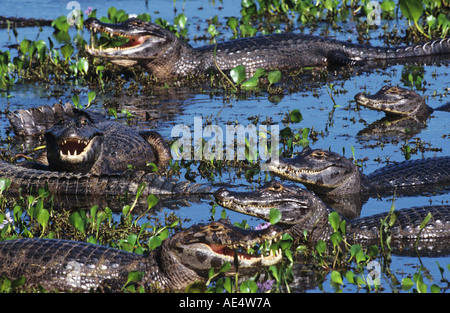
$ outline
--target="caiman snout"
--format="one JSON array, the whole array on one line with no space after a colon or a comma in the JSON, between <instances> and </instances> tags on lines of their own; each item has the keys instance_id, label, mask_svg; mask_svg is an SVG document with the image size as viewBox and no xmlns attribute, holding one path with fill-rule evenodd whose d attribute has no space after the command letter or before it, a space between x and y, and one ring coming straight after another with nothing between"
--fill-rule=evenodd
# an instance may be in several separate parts
<instances>
[{"instance_id":1,"label":"caiman snout","mask_svg":"<svg viewBox=\"0 0 450 313\"><path fill-rule=\"evenodd\" d=\"M225 188L223 187L215 191L213 195L214 195L215 199L220 200L222 200L228 197L229 197L230 192Z\"/></svg>"}]
</instances>

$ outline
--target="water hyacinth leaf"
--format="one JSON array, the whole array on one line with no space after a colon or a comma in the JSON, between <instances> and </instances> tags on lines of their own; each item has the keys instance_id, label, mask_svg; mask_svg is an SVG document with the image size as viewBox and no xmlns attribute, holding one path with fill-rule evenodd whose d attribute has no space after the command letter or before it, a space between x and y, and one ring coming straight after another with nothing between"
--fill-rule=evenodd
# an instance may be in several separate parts
<instances>
[{"instance_id":1,"label":"water hyacinth leaf","mask_svg":"<svg viewBox=\"0 0 450 313\"><path fill-rule=\"evenodd\" d=\"M400 0L399 3L400 9L403 15L407 18L415 22L417 22L421 16L423 12L423 5L422 1L418 0Z\"/></svg>"},{"instance_id":2,"label":"water hyacinth leaf","mask_svg":"<svg viewBox=\"0 0 450 313\"><path fill-rule=\"evenodd\" d=\"M128 277L127 284L131 282L137 282L141 281L144 275L144 272L136 271L132 271L128 273Z\"/></svg>"},{"instance_id":3,"label":"water hyacinth leaf","mask_svg":"<svg viewBox=\"0 0 450 313\"><path fill-rule=\"evenodd\" d=\"M241 65L238 65L238 66L232 69L231 68L230 75L231 77L236 84L241 84L244 80L246 77L245 70L245 66Z\"/></svg>"},{"instance_id":4,"label":"water hyacinth leaf","mask_svg":"<svg viewBox=\"0 0 450 313\"><path fill-rule=\"evenodd\" d=\"M90 103L95 100L96 96L96 92L94 91L90 91L88 94L88 104L92 104Z\"/></svg>"},{"instance_id":5,"label":"water hyacinth leaf","mask_svg":"<svg viewBox=\"0 0 450 313\"><path fill-rule=\"evenodd\" d=\"M241 87L245 89L251 89L257 87L258 83L258 78L256 77L252 77L246 81L242 83Z\"/></svg>"},{"instance_id":6,"label":"water hyacinth leaf","mask_svg":"<svg viewBox=\"0 0 450 313\"><path fill-rule=\"evenodd\" d=\"M337 232L336 232L332 234L331 233L330 239L334 246L335 246L339 245L342 241L343 239L341 234Z\"/></svg>"},{"instance_id":7,"label":"water hyacinth leaf","mask_svg":"<svg viewBox=\"0 0 450 313\"><path fill-rule=\"evenodd\" d=\"M157 204L159 200L155 195L152 194L147 197L147 202L148 208L152 208L153 207Z\"/></svg>"},{"instance_id":8,"label":"water hyacinth leaf","mask_svg":"<svg viewBox=\"0 0 450 313\"><path fill-rule=\"evenodd\" d=\"M339 214L335 211L334 211L330 213L328 217L329 222L335 232L337 232L339 229L340 219Z\"/></svg>"},{"instance_id":9,"label":"water hyacinth leaf","mask_svg":"<svg viewBox=\"0 0 450 313\"><path fill-rule=\"evenodd\" d=\"M151 238L150 236L149 242L149 246L150 250L153 250L161 245L162 241L158 236L152 236Z\"/></svg>"},{"instance_id":10,"label":"water hyacinth leaf","mask_svg":"<svg viewBox=\"0 0 450 313\"><path fill-rule=\"evenodd\" d=\"M60 48L61 53L67 62L70 58L74 51L74 47L69 43L68 43L64 45Z\"/></svg>"},{"instance_id":11,"label":"water hyacinth leaf","mask_svg":"<svg viewBox=\"0 0 450 313\"><path fill-rule=\"evenodd\" d=\"M183 12L176 17L174 22L182 29L184 29L186 27L187 19L186 15Z\"/></svg>"},{"instance_id":12,"label":"water hyacinth leaf","mask_svg":"<svg viewBox=\"0 0 450 313\"><path fill-rule=\"evenodd\" d=\"M214 24L210 24L207 30L209 34L213 37L215 37L219 35L220 34L218 30L217 30L215 25Z\"/></svg>"},{"instance_id":13,"label":"water hyacinth leaf","mask_svg":"<svg viewBox=\"0 0 450 313\"><path fill-rule=\"evenodd\" d=\"M134 246L135 244L136 246L137 240L137 235L135 234L130 234L129 236L128 234L127 241L127 242Z\"/></svg>"},{"instance_id":14,"label":"water hyacinth leaf","mask_svg":"<svg viewBox=\"0 0 450 313\"><path fill-rule=\"evenodd\" d=\"M43 228L45 228L48 222L50 215L48 210L41 208L37 214L36 218Z\"/></svg>"},{"instance_id":15,"label":"water hyacinth leaf","mask_svg":"<svg viewBox=\"0 0 450 313\"><path fill-rule=\"evenodd\" d=\"M162 241L166 239L168 237L169 233L168 229L167 228L163 230L163 232L162 230L158 236L161 240Z\"/></svg>"},{"instance_id":16,"label":"water hyacinth leaf","mask_svg":"<svg viewBox=\"0 0 450 313\"><path fill-rule=\"evenodd\" d=\"M140 183L137 190L136 195L136 199L138 199L141 195L146 185L144 184L146 183Z\"/></svg>"},{"instance_id":17,"label":"water hyacinth leaf","mask_svg":"<svg viewBox=\"0 0 450 313\"><path fill-rule=\"evenodd\" d=\"M220 273L224 272L228 272L229 271L231 267L231 263L229 262L225 262L221 267L219 271Z\"/></svg>"},{"instance_id":18,"label":"water hyacinth leaf","mask_svg":"<svg viewBox=\"0 0 450 313\"><path fill-rule=\"evenodd\" d=\"M8 189L11 184L11 180L7 178L1 178L0 181L0 192L2 192Z\"/></svg>"},{"instance_id":19,"label":"water hyacinth leaf","mask_svg":"<svg viewBox=\"0 0 450 313\"><path fill-rule=\"evenodd\" d=\"M233 284L231 279L229 278L231 277L226 277L224 281L223 286L228 293L231 293L233 288Z\"/></svg>"},{"instance_id":20,"label":"water hyacinth leaf","mask_svg":"<svg viewBox=\"0 0 450 313\"><path fill-rule=\"evenodd\" d=\"M170 228L172 228L178 225L180 221L178 218L177 220L176 220L169 225Z\"/></svg>"},{"instance_id":21,"label":"water hyacinth leaf","mask_svg":"<svg viewBox=\"0 0 450 313\"><path fill-rule=\"evenodd\" d=\"M78 70L84 74L87 74L89 67L89 63L86 58L82 58L77 61L77 66Z\"/></svg>"},{"instance_id":22,"label":"water hyacinth leaf","mask_svg":"<svg viewBox=\"0 0 450 313\"><path fill-rule=\"evenodd\" d=\"M85 222L83 218L81 216L79 212L74 212L69 218L70 223L79 231L83 233L84 233L85 227Z\"/></svg>"},{"instance_id":23,"label":"water hyacinth leaf","mask_svg":"<svg viewBox=\"0 0 450 313\"><path fill-rule=\"evenodd\" d=\"M429 212L422 222L420 226L420 229L423 230L426 226L427 222L428 223L432 216L431 212Z\"/></svg>"},{"instance_id":24,"label":"water hyacinth leaf","mask_svg":"<svg viewBox=\"0 0 450 313\"><path fill-rule=\"evenodd\" d=\"M296 123L298 123L302 121L303 120L303 116L302 115L298 109L295 109L291 111L289 115L290 117L290 121Z\"/></svg>"},{"instance_id":25,"label":"water hyacinth leaf","mask_svg":"<svg viewBox=\"0 0 450 313\"><path fill-rule=\"evenodd\" d=\"M323 254L325 252L326 248L326 242L322 240L319 240L316 245L316 249L319 254Z\"/></svg>"},{"instance_id":26,"label":"water hyacinth leaf","mask_svg":"<svg viewBox=\"0 0 450 313\"><path fill-rule=\"evenodd\" d=\"M281 218L281 213L278 209L274 208L272 208L269 213L269 220L272 225L273 225L279 222Z\"/></svg>"},{"instance_id":27,"label":"water hyacinth leaf","mask_svg":"<svg viewBox=\"0 0 450 313\"><path fill-rule=\"evenodd\" d=\"M256 293L257 289L257 285L255 281L251 280L247 280L243 282L242 282L240 286L240 291L243 293Z\"/></svg>"},{"instance_id":28,"label":"water hyacinth leaf","mask_svg":"<svg viewBox=\"0 0 450 313\"><path fill-rule=\"evenodd\" d=\"M343 284L342 276L341 275L338 271L334 270L331 273L331 278L332 282L336 283L337 284Z\"/></svg>"},{"instance_id":29,"label":"water hyacinth leaf","mask_svg":"<svg viewBox=\"0 0 450 313\"><path fill-rule=\"evenodd\" d=\"M414 287L414 282L409 278L403 278L401 283L402 287L402 288L404 291L408 291L413 285Z\"/></svg>"},{"instance_id":30,"label":"water hyacinth leaf","mask_svg":"<svg viewBox=\"0 0 450 313\"><path fill-rule=\"evenodd\" d=\"M277 70L278 71L273 71L269 72L267 77L270 84L271 85L276 83L280 80L282 76L281 72Z\"/></svg>"},{"instance_id":31,"label":"water hyacinth leaf","mask_svg":"<svg viewBox=\"0 0 450 313\"><path fill-rule=\"evenodd\" d=\"M239 24L239 21L234 17L230 17L227 21L227 25L233 32L237 32L237 28Z\"/></svg>"},{"instance_id":32,"label":"water hyacinth leaf","mask_svg":"<svg viewBox=\"0 0 450 313\"><path fill-rule=\"evenodd\" d=\"M20 46L20 50L22 54L26 54L28 52L30 44L31 44L31 41L26 39L23 39L20 43L19 48Z\"/></svg>"},{"instance_id":33,"label":"water hyacinth leaf","mask_svg":"<svg viewBox=\"0 0 450 313\"><path fill-rule=\"evenodd\" d=\"M441 290L439 286L435 284L434 283L431 287L430 285L430 292L433 293L440 293L440 289Z\"/></svg>"}]
</instances>

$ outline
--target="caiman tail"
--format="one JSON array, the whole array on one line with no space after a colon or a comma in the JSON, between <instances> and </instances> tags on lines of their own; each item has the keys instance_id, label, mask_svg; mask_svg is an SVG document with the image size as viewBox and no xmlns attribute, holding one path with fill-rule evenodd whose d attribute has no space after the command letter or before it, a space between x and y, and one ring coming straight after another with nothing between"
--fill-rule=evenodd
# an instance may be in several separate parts
<instances>
[{"instance_id":1,"label":"caiman tail","mask_svg":"<svg viewBox=\"0 0 450 313\"><path fill-rule=\"evenodd\" d=\"M142 194L147 195L151 194L158 195L209 194L211 187L201 184L191 183L187 181L180 181L174 178L168 178L160 176L155 173L150 173L143 171L127 171L120 174L108 174L98 175L73 173L31 169L13 165L0 160L0 178L9 178L11 181L10 191L14 193L19 191L36 193L41 188L47 188L51 193L65 195L77 195L120 196L126 193L130 195L136 195L140 185L145 184Z\"/></svg>"},{"instance_id":2,"label":"caiman tail","mask_svg":"<svg viewBox=\"0 0 450 313\"><path fill-rule=\"evenodd\" d=\"M349 54L351 58L363 60L373 60L396 59L405 59L424 56L441 55L450 53L450 37L448 38L438 39L421 44L408 46L392 47L392 48L368 46L364 46L363 50L361 45L350 45L344 48L345 52Z\"/></svg>"}]
</instances>

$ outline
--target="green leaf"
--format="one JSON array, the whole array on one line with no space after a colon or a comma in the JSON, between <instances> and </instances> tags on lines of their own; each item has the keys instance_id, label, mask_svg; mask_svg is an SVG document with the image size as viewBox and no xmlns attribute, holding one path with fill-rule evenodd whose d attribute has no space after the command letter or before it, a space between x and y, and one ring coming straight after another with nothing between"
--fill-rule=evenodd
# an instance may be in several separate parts
<instances>
[{"instance_id":1,"label":"green leaf","mask_svg":"<svg viewBox=\"0 0 450 313\"><path fill-rule=\"evenodd\" d=\"M246 77L245 70L245 66L241 65L238 65L238 66L232 69L231 68L230 75L231 77L236 84L239 84L243 82Z\"/></svg>"},{"instance_id":2,"label":"green leaf","mask_svg":"<svg viewBox=\"0 0 450 313\"><path fill-rule=\"evenodd\" d=\"M334 211L330 213L328 217L329 222L335 232L337 232L339 230L340 218L339 214L335 211Z\"/></svg>"},{"instance_id":3,"label":"green leaf","mask_svg":"<svg viewBox=\"0 0 450 313\"><path fill-rule=\"evenodd\" d=\"M136 194L136 199L138 199L141 195L145 188L146 184L143 182L141 183L140 183L137 189Z\"/></svg>"},{"instance_id":4,"label":"green leaf","mask_svg":"<svg viewBox=\"0 0 450 313\"><path fill-rule=\"evenodd\" d=\"M158 236L151 236L149 240L149 246L150 250L153 250L161 245L162 241Z\"/></svg>"},{"instance_id":5,"label":"green leaf","mask_svg":"<svg viewBox=\"0 0 450 313\"><path fill-rule=\"evenodd\" d=\"M90 91L88 94L88 104L90 104L96 97L96 92L94 91Z\"/></svg>"},{"instance_id":6,"label":"green leaf","mask_svg":"<svg viewBox=\"0 0 450 313\"><path fill-rule=\"evenodd\" d=\"M431 212L429 212L422 222L420 226L420 229L423 230L426 226L427 222L428 223L432 216Z\"/></svg>"},{"instance_id":7,"label":"green leaf","mask_svg":"<svg viewBox=\"0 0 450 313\"><path fill-rule=\"evenodd\" d=\"M155 195L151 194L147 197L147 202L148 208L152 208L153 207L158 203L159 199Z\"/></svg>"},{"instance_id":8,"label":"green leaf","mask_svg":"<svg viewBox=\"0 0 450 313\"><path fill-rule=\"evenodd\" d=\"M127 238L127 242L134 246L135 244L136 246L137 240L137 235L135 234L129 234Z\"/></svg>"},{"instance_id":9,"label":"green leaf","mask_svg":"<svg viewBox=\"0 0 450 313\"><path fill-rule=\"evenodd\" d=\"M239 21L234 17L230 17L227 21L227 23L226 23L228 27L230 27L233 32L237 32L237 28L239 24Z\"/></svg>"},{"instance_id":10,"label":"green leaf","mask_svg":"<svg viewBox=\"0 0 450 313\"><path fill-rule=\"evenodd\" d=\"M299 110L297 109L295 109L291 111L289 115L290 117L291 122L298 123L302 121L303 117Z\"/></svg>"},{"instance_id":11,"label":"green leaf","mask_svg":"<svg viewBox=\"0 0 450 313\"><path fill-rule=\"evenodd\" d=\"M48 210L41 208L43 209L40 209L36 217L36 218L43 228L45 228L48 222L49 218L50 215Z\"/></svg>"},{"instance_id":12,"label":"green leaf","mask_svg":"<svg viewBox=\"0 0 450 313\"><path fill-rule=\"evenodd\" d=\"M331 273L331 279L334 283L339 284L343 284L343 282L341 274L337 271L333 270Z\"/></svg>"},{"instance_id":13,"label":"green leaf","mask_svg":"<svg viewBox=\"0 0 450 313\"><path fill-rule=\"evenodd\" d=\"M279 210L275 208L272 208L269 213L269 222L273 225L277 223L281 218L281 214Z\"/></svg>"},{"instance_id":14,"label":"green leaf","mask_svg":"<svg viewBox=\"0 0 450 313\"><path fill-rule=\"evenodd\" d=\"M217 30L215 25L213 24L211 24L209 25L207 30L209 34L213 37L214 37L219 35L219 31Z\"/></svg>"},{"instance_id":15,"label":"green leaf","mask_svg":"<svg viewBox=\"0 0 450 313\"><path fill-rule=\"evenodd\" d=\"M333 232L335 233L331 234L330 239L334 246L335 246L339 245L342 241L343 239L341 234L337 232Z\"/></svg>"},{"instance_id":16,"label":"green leaf","mask_svg":"<svg viewBox=\"0 0 450 313\"><path fill-rule=\"evenodd\" d=\"M281 78L282 76L281 72L277 70L278 71L272 71L268 73L268 77L267 77L269 81L270 85L277 83Z\"/></svg>"},{"instance_id":17,"label":"green leaf","mask_svg":"<svg viewBox=\"0 0 450 313\"><path fill-rule=\"evenodd\" d=\"M169 233L168 229L167 228L163 230L163 232L162 230L158 236L161 240L162 241L166 239L168 237Z\"/></svg>"},{"instance_id":18,"label":"green leaf","mask_svg":"<svg viewBox=\"0 0 450 313\"><path fill-rule=\"evenodd\" d=\"M187 19L186 15L183 13L181 13L175 18L174 23L178 25L181 29L184 29L186 27Z\"/></svg>"},{"instance_id":19,"label":"green leaf","mask_svg":"<svg viewBox=\"0 0 450 313\"><path fill-rule=\"evenodd\" d=\"M257 87L258 83L258 78L256 77L252 77L246 81L241 84L242 88L249 89L251 89Z\"/></svg>"},{"instance_id":20,"label":"green leaf","mask_svg":"<svg viewBox=\"0 0 450 313\"><path fill-rule=\"evenodd\" d=\"M242 282L240 286L240 291L244 293L256 293L257 289L257 285L255 281L251 280L247 280L243 282Z\"/></svg>"},{"instance_id":21,"label":"green leaf","mask_svg":"<svg viewBox=\"0 0 450 313\"><path fill-rule=\"evenodd\" d=\"M0 181L0 192L2 192L8 189L11 184L11 180L8 178L1 178Z\"/></svg>"},{"instance_id":22,"label":"green leaf","mask_svg":"<svg viewBox=\"0 0 450 313\"><path fill-rule=\"evenodd\" d=\"M319 240L316 245L316 249L319 254L323 254L324 253L326 249L326 245L325 241L321 240Z\"/></svg>"},{"instance_id":23,"label":"green leaf","mask_svg":"<svg viewBox=\"0 0 450 313\"><path fill-rule=\"evenodd\" d=\"M430 288L430 292L433 293L440 293L440 287L437 285L433 284Z\"/></svg>"},{"instance_id":24,"label":"green leaf","mask_svg":"<svg viewBox=\"0 0 450 313\"><path fill-rule=\"evenodd\" d=\"M82 58L77 61L77 66L78 70L84 74L87 74L89 66L89 62L84 58Z\"/></svg>"},{"instance_id":25,"label":"green leaf","mask_svg":"<svg viewBox=\"0 0 450 313\"><path fill-rule=\"evenodd\" d=\"M20 50L22 54L26 54L28 51L31 41L26 39L23 39L20 43Z\"/></svg>"},{"instance_id":26,"label":"green leaf","mask_svg":"<svg viewBox=\"0 0 450 313\"><path fill-rule=\"evenodd\" d=\"M229 271L231 267L231 263L229 262L225 262L221 267L219 271L219 273L223 272L227 272Z\"/></svg>"},{"instance_id":27,"label":"green leaf","mask_svg":"<svg viewBox=\"0 0 450 313\"><path fill-rule=\"evenodd\" d=\"M79 231L83 233L84 233L85 227L85 222L83 218L81 216L79 212L74 212L69 218L70 223Z\"/></svg>"},{"instance_id":28,"label":"green leaf","mask_svg":"<svg viewBox=\"0 0 450 313\"><path fill-rule=\"evenodd\" d=\"M64 45L60 48L61 53L67 62L69 60L71 56L74 51L74 47L69 43L68 43Z\"/></svg>"},{"instance_id":29,"label":"green leaf","mask_svg":"<svg viewBox=\"0 0 450 313\"><path fill-rule=\"evenodd\" d=\"M345 275L346 279L350 282L348 283L355 284L355 274L353 272L349 271L348 272L347 271Z\"/></svg>"},{"instance_id":30,"label":"green leaf","mask_svg":"<svg viewBox=\"0 0 450 313\"><path fill-rule=\"evenodd\" d=\"M399 3L400 9L403 15L407 18L415 22L417 22L420 18L423 12L423 4L421 0L399 0Z\"/></svg>"},{"instance_id":31,"label":"green leaf","mask_svg":"<svg viewBox=\"0 0 450 313\"><path fill-rule=\"evenodd\" d=\"M141 281L144 275L144 272L136 271L132 271L128 273L128 277L127 284L131 282L137 282Z\"/></svg>"},{"instance_id":32,"label":"green leaf","mask_svg":"<svg viewBox=\"0 0 450 313\"><path fill-rule=\"evenodd\" d=\"M402 287L402 288L404 291L408 291L413 285L414 287L414 282L409 278L403 278L401 283Z\"/></svg>"}]
</instances>

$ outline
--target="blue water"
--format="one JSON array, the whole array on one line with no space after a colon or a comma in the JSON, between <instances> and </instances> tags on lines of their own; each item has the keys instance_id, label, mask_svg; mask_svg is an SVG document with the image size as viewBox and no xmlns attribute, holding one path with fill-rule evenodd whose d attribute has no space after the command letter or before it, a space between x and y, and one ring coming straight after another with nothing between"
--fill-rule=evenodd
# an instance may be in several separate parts
<instances>
[{"instance_id":1,"label":"blue water","mask_svg":"<svg viewBox=\"0 0 450 313\"><path fill-rule=\"evenodd\" d=\"M299 109L304 119L298 124L290 124L292 128L310 128L320 133L317 141L312 144L312 148L327 148L340 153L344 150L347 157L351 156L352 146L358 159L368 158L364 163L363 170L367 174L382 166L387 161L401 161L405 159L401 151L403 145L408 144L413 147L416 140L431 148L439 148L439 152L429 151L412 155L412 159L433 156L450 155L449 124L450 113L435 111L428 123L428 127L409 140L362 140L355 135L369 124L383 117L383 113L357 107L353 98L356 93L363 91L373 94L386 84L404 86L401 77L404 65L397 65L368 74L356 75L349 79L333 81L333 87L337 92L330 96L329 91L330 86L322 85L310 90L301 91L287 94L275 104L265 95L252 96L245 99L205 93L190 94L187 98L178 97L159 99L142 97L138 106L126 97L121 98L121 106L142 117L145 111L162 114L162 118L147 122L142 118L141 124L159 131L164 137L170 138L173 125L182 124L192 127L195 117L202 117L204 123L208 120L224 129L228 122L237 122L245 126L251 123L249 117L259 116L260 122L270 118L283 129L282 119L293 109ZM97 9L97 17L106 16L108 8L112 6L131 14L149 13L153 20L159 17L172 22L176 15L183 13L188 17L188 38L205 35L207 20L217 15L224 25L228 16L240 16L240 0L222 2L197 0L192 1L144 1L79 1L80 9L84 11L90 7ZM75 84L66 86L58 96L53 95L54 87L43 82L28 84L15 84L6 92L0 89L0 108L12 110L70 100L73 90L82 89L81 102L86 103L88 89ZM67 8L67 1L20 1L3 0L1 15L53 19L69 13L73 7ZM427 104L434 108L449 102L450 81L448 65L431 65L424 67L424 90L417 92L427 98ZM190 218L190 223L208 221L211 216L211 205L207 200L175 211L181 218ZM399 198L395 200L396 209L422 205L448 203L449 194L435 196ZM364 206L360 216L365 216L388 211L393 199L370 199ZM53 32L52 28L45 26L41 32L36 28L18 28L18 40L25 38L46 40ZM418 258L394 257L392 267L401 269L408 273L415 273ZM346 32L330 29L330 35L345 40L354 39L352 30L357 23L351 20L340 24ZM440 277L434 262L438 261L444 268L450 261L450 257L424 258L434 278ZM16 39L11 32L0 30L0 50L4 50L5 45L15 43ZM216 179L248 186L256 186L243 179L234 179L232 171ZM234 221L248 220L251 225L259 224L259 220L228 211L227 215ZM101 95L93 106L94 110L104 111L103 102L110 95ZM3 138L8 124L5 115L0 115L0 131ZM382 30L373 31L371 44L379 44L377 36ZM403 21L389 21L390 27L402 26ZM232 34L222 29L221 38L230 38ZM157 212L156 216L164 216L168 209ZM192 45L201 45L209 42L195 41ZM215 217L218 218L222 209L218 207ZM320 29L328 29L328 25L321 25ZM70 31L74 36L75 30ZM296 151L302 150L297 146Z\"/></svg>"}]
</instances>

